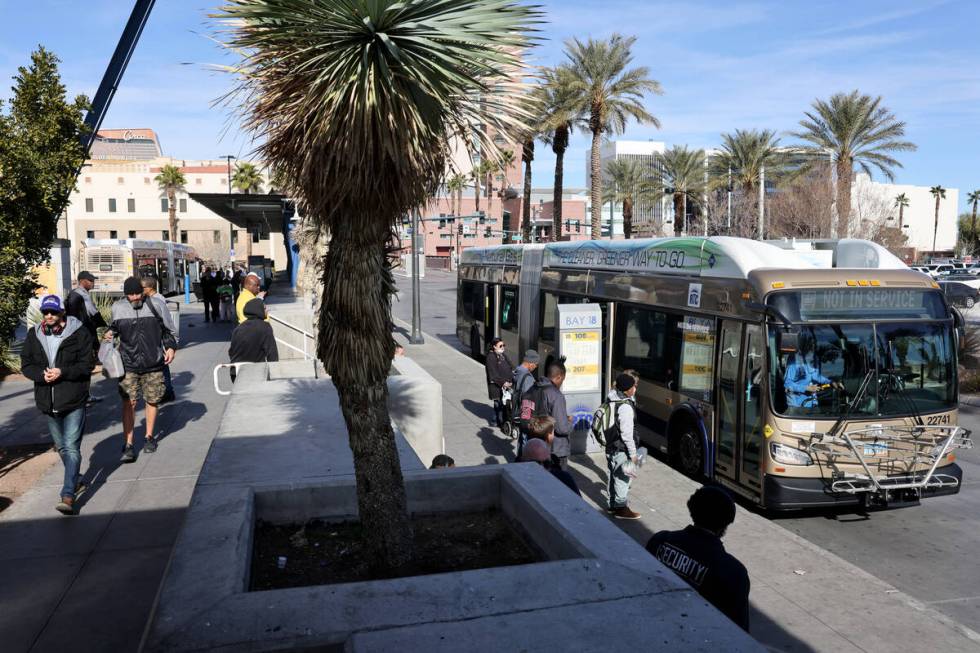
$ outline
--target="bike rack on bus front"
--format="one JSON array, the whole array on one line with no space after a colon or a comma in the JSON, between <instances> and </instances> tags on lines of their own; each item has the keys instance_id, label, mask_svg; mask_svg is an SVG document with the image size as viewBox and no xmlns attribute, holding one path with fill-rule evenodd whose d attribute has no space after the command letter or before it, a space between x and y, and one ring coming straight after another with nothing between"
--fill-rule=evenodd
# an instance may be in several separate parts
<instances>
[{"instance_id":1,"label":"bike rack on bus front","mask_svg":"<svg viewBox=\"0 0 980 653\"><path fill-rule=\"evenodd\" d=\"M956 487L960 481L952 475L935 473L940 461L953 449L968 449L973 447L970 431L959 426L930 426L919 425L910 427L896 426L873 426L844 432L836 436L828 434L812 434L807 450L817 463L821 457L833 471L830 489L834 492L853 494L864 492L880 493L887 491L912 489L917 490ZM847 473L839 469L839 464L859 464L865 473ZM912 471L918 464L931 464L927 472ZM885 474L874 474L871 465L885 470ZM899 473L889 475L888 469Z\"/></svg>"}]
</instances>

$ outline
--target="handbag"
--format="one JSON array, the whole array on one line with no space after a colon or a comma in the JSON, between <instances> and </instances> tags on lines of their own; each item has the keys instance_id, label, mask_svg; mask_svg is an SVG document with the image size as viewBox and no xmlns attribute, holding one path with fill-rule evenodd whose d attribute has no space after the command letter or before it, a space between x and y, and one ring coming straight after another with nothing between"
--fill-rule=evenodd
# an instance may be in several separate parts
<instances>
[{"instance_id":1,"label":"handbag","mask_svg":"<svg viewBox=\"0 0 980 653\"><path fill-rule=\"evenodd\" d=\"M124 376L125 372L121 355L112 342L102 342L99 347L98 358L103 367L103 373L106 378L120 378Z\"/></svg>"}]
</instances>

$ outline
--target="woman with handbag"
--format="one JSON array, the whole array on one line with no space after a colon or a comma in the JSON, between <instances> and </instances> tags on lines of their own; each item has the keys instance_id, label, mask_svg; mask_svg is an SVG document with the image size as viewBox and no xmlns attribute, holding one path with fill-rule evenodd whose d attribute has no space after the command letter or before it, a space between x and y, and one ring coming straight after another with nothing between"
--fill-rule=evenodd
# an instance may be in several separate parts
<instances>
[{"instance_id":1,"label":"woman with handbag","mask_svg":"<svg viewBox=\"0 0 980 653\"><path fill-rule=\"evenodd\" d=\"M486 358L486 372L489 397L493 402L496 426L502 429L506 421L505 406L503 399L503 393L505 389L509 391L512 385L514 367L505 351L506 346L501 338L494 338L491 342Z\"/></svg>"}]
</instances>

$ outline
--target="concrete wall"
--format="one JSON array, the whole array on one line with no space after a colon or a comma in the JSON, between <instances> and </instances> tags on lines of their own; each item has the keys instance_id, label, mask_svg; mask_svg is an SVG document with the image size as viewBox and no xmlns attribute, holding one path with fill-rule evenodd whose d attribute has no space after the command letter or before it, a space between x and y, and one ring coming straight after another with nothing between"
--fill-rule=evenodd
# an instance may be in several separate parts
<instances>
[{"instance_id":1,"label":"concrete wall","mask_svg":"<svg viewBox=\"0 0 980 653\"><path fill-rule=\"evenodd\" d=\"M391 418L424 463L429 466L434 456L445 453L442 406L442 387L440 383L413 360L402 355L392 360L392 374L388 379L389 398L388 405Z\"/></svg>"}]
</instances>

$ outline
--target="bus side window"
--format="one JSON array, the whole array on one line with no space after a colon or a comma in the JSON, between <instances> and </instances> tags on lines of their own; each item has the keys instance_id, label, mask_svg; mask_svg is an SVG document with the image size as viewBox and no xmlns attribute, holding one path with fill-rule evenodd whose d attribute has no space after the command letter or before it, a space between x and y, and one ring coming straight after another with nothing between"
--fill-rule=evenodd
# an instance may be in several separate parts
<instances>
[{"instance_id":1,"label":"bus side window","mask_svg":"<svg viewBox=\"0 0 980 653\"><path fill-rule=\"evenodd\" d=\"M644 380L677 391L678 371L682 339L679 316L658 311L619 304L617 310L613 357L613 367L617 369L634 368Z\"/></svg>"}]
</instances>

